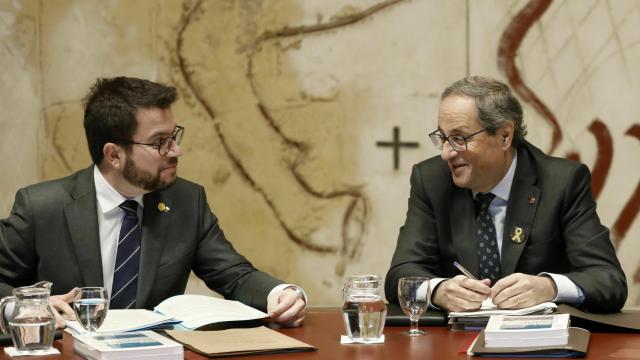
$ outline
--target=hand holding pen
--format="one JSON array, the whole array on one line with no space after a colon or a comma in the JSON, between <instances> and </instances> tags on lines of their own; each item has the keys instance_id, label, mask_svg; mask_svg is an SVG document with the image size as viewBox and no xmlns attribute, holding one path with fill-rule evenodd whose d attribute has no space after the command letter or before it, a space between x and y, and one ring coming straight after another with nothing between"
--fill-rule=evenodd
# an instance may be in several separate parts
<instances>
[{"instance_id":1,"label":"hand holding pen","mask_svg":"<svg viewBox=\"0 0 640 360\"><path fill-rule=\"evenodd\" d=\"M457 269L461 271L464 275L471 279L476 280L478 280L475 276L464 267L457 261L454 261L453 264Z\"/></svg>"}]
</instances>

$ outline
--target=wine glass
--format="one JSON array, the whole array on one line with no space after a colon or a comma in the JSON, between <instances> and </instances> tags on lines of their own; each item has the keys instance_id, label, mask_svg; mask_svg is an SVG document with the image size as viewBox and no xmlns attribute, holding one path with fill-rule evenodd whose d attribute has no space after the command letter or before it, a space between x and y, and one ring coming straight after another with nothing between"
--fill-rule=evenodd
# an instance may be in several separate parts
<instances>
[{"instance_id":1,"label":"wine glass","mask_svg":"<svg viewBox=\"0 0 640 360\"><path fill-rule=\"evenodd\" d=\"M108 308L108 300L107 291L102 287L84 287L77 289L74 295L73 307L76 315L77 321L89 332L89 336L93 336L93 334L102 324L106 316Z\"/></svg>"},{"instance_id":2,"label":"wine glass","mask_svg":"<svg viewBox=\"0 0 640 360\"><path fill-rule=\"evenodd\" d=\"M424 331L418 329L418 325L419 317L426 311L428 304L428 300L430 296L430 292L429 279L425 277L404 277L399 280L398 287L398 299L401 307L405 315L409 316L411 324L411 328L407 333L411 336L419 336L424 334Z\"/></svg>"}]
</instances>

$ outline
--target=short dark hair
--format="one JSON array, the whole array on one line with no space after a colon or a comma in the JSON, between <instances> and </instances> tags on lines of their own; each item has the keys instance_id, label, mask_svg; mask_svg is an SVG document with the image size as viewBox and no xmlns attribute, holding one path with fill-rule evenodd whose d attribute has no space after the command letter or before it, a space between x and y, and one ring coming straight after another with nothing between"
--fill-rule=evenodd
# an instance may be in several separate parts
<instances>
[{"instance_id":1,"label":"short dark hair","mask_svg":"<svg viewBox=\"0 0 640 360\"><path fill-rule=\"evenodd\" d=\"M480 122L487 130L490 134L494 134L505 122L510 121L514 124L515 131L512 146L517 147L522 144L527 133L526 126L523 121L523 113L521 105L508 86L504 83L498 80L486 77L476 76L470 76L457 81L444 90L441 96L441 100L451 95L466 96L474 99L476 103L477 116Z\"/></svg>"},{"instance_id":2,"label":"short dark hair","mask_svg":"<svg viewBox=\"0 0 640 360\"><path fill-rule=\"evenodd\" d=\"M139 109L150 108L156 108L167 109L177 98L177 92L175 87L162 85L148 80L126 77L115 77L113 78L99 78L91 88L85 98L84 115L84 127L90 154L93 162L97 165L101 163L104 157L103 148L106 143L127 140L132 140L137 128L136 114Z\"/></svg>"}]
</instances>

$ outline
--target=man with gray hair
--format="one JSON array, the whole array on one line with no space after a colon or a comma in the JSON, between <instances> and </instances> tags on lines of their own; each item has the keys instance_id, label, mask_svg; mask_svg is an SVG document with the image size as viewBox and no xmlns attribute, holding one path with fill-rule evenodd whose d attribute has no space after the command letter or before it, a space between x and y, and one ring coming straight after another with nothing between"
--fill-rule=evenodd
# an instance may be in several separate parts
<instances>
[{"instance_id":1,"label":"man with gray hair","mask_svg":"<svg viewBox=\"0 0 640 360\"><path fill-rule=\"evenodd\" d=\"M506 84L493 79L473 76L455 82L442 93L438 113L438 128L429 134L430 139L441 152L441 156L425 160L413 166L411 188L406 221L400 232L397 245L385 283L387 300L397 303L397 287L399 279L406 276L425 276L431 279L430 305L452 311L469 311L478 309L487 297L499 308L514 309L526 307L549 301L572 304L587 311L605 313L621 310L627 296L626 279L611 243L608 229L601 224L591 192L591 174L584 164L549 156L525 140L526 133L521 106ZM470 272L460 276L459 264Z\"/></svg>"}]
</instances>

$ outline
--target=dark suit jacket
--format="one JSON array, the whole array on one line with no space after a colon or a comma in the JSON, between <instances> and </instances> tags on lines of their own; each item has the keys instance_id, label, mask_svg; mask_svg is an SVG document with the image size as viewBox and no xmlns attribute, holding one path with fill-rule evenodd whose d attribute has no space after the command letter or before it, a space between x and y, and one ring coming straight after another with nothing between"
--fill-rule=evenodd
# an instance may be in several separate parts
<instances>
[{"instance_id":1,"label":"dark suit jacket","mask_svg":"<svg viewBox=\"0 0 640 360\"><path fill-rule=\"evenodd\" d=\"M590 172L586 166L567 160L548 156L526 141L518 150L518 160L507 207L501 254L502 277L517 272L535 275L541 272L564 274L584 291L585 299L582 307L591 312L615 312L623 306L627 296L626 280L610 240L608 229L602 225L596 212L596 203L592 197ZM397 246L385 283L386 298L392 302L397 302L397 282L402 276L452 277L461 273L451 264L457 260L478 277L479 271L475 238L475 211L471 190L455 187L448 164L438 156L414 165L411 178L411 188L406 222L400 230ZM524 240L521 244L512 241L512 233L517 226L523 230Z\"/></svg>"},{"instance_id":2,"label":"dark suit jacket","mask_svg":"<svg viewBox=\"0 0 640 360\"><path fill-rule=\"evenodd\" d=\"M191 270L211 288L224 296L264 310L269 290L283 282L253 268L249 261L237 253L225 237L207 203L204 188L179 177L175 184L164 190L146 194L144 200L139 281L136 308L152 308L166 298L183 293ZM77 286L102 286L103 279L98 228L96 195L92 166L68 177L30 186L18 191L10 217L0 221L0 297L10 295L12 288L46 280L53 282L52 294L62 294ZM167 212L158 211L158 202L163 202L171 209Z\"/></svg>"}]
</instances>

